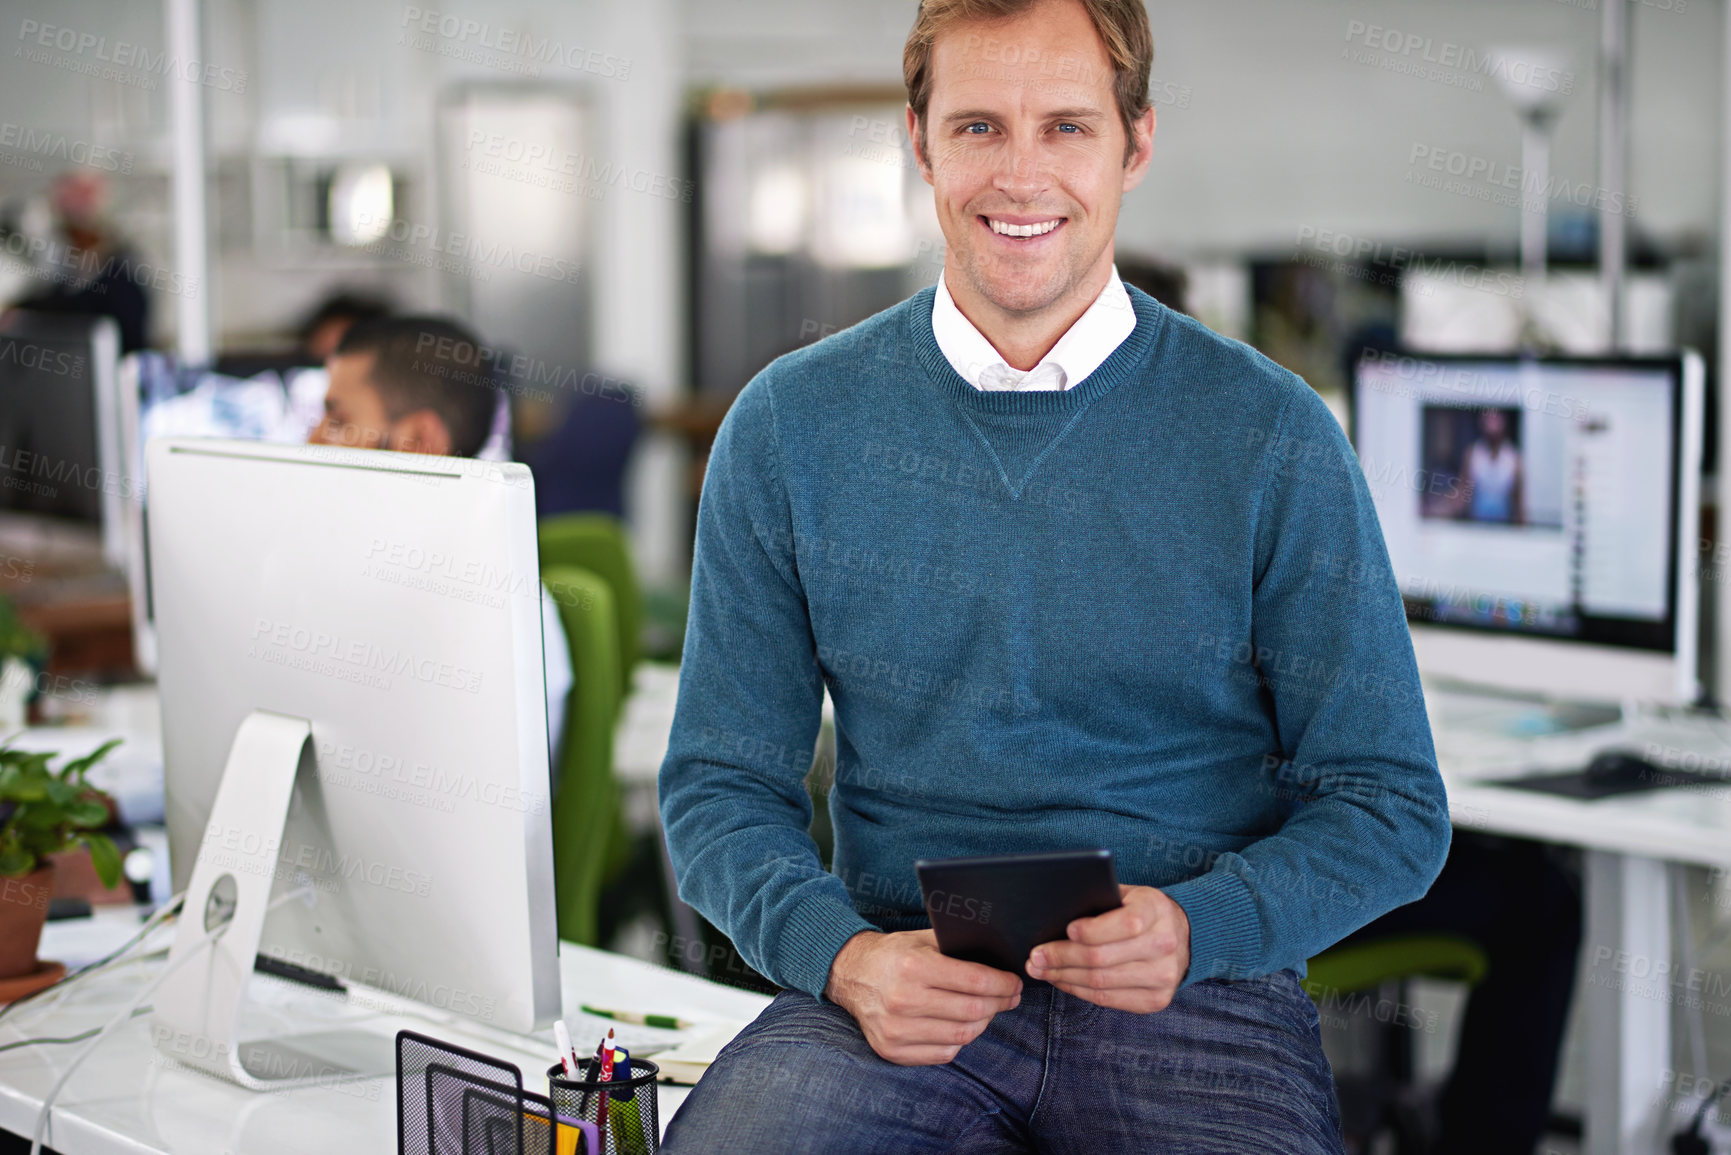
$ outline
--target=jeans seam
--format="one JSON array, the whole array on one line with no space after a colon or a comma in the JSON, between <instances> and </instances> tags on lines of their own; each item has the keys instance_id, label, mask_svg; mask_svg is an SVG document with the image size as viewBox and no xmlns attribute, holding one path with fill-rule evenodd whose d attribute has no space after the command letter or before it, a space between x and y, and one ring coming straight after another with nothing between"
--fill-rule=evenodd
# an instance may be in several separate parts
<instances>
[{"instance_id":1,"label":"jeans seam","mask_svg":"<svg viewBox=\"0 0 1731 1155\"><path fill-rule=\"evenodd\" d=\"M1044 1092L1048 1083L1052 1054L1056 1032L1055 1022L1058 1002L1058 993L1054 987L1048 1003L1045 1046L1042 1061L1041 1082L1028 1115L1029 1124L1031 1129L1043 1100Z\"/></svg>"},{"instance_id":2,"label":"jeans seam","mask_svg":"<svg viewBox=\"0 0 1731 1155\"><path fill-rule=\"evenodd\" d=\"M955 1136L951 1143L952 1150L976 1130L985 1122L1001 1115L1001 1111L994 1108L984 1109L976 1120L966 1128Z\"/></svg>"}]
</instances>

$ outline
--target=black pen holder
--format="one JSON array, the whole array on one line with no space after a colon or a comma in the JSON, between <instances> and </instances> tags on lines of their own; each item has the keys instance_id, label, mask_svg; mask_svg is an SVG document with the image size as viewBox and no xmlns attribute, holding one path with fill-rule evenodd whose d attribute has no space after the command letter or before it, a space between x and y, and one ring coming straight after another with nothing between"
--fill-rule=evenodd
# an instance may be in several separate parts
<instances>
[{"instance_id":1,"label":"black pen holder","mask_svg":"<svg viewBox=\"0 0 1731 1155\"><path fill-rule=\"evenodd\" d=\"M517 1065L447 1042L406 1030L397 1035L398 1155L596 1155L600 1148L596 1127L570 1116L557 1120L550 1098L524 1090L521 1072ZM658 1148L658 1131L648 1131L649 1152ZM652 1089L648 1116L653 1129L654 1102ZM634 1109L623 1122L641 1115ZM613 1146L606 1150L644 1149Z\"/></svg>"},{"instance_id":2,"label":"black pen holder","mask_svg":"<svg viewBox=\"0 0 1731 1155\"><path fill-rule=\"evenodd\" d=\"M548 1068L549 1098L552 1108L556 1152L582 1148L565 1135L577 1129L569 1125L574 1120L594 1125L600 1136L600 1155L658 1155L660 1136L657 1093L658 1067L653 1062L632 1058L630 1077L599 1081L600 1062L592 1058L580 1060L578 1078L566 1078L562 1064Z\"/></svg>"}]
</instances>

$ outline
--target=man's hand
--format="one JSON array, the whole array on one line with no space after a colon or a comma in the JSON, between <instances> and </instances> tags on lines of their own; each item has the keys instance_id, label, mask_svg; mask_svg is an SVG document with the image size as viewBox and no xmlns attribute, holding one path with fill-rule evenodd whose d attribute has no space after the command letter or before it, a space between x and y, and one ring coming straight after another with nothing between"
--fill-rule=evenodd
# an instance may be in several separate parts
<instances>
[{"instance_id":1,"label":"man's hand","mask_svg":"<svg viewBox=\"0 0 1731 1155\"><path fill-rule=\"evenodd\" d=\"M1076 920L1067 926L1067 940L1036 946L1026 966L1030 977L1048 982L1067 993L1101 1006L1146 1014L1164 1009L1171 1001L1188 970L1190 955L1190 927L1183 909L1155 887L1121 886L1122 907L1098 916Z\"/></svg>"},{"instance_id":2,"label":"man's hand","mask_svg":"<svg viewBox=\"0 0 1731 1155\"><path fill-rule=\"evenodd\" d=\"M939 953L932 930L893 933L862 932L847 941L832 964L824 995L853 1014L876 1054L898 1065L936 1065L950 1062L962 1047L982 1034L995 1014L1019 1006L1022 982L1018 976L979 964L950 958Z\"/></svg>"}]
</instances>

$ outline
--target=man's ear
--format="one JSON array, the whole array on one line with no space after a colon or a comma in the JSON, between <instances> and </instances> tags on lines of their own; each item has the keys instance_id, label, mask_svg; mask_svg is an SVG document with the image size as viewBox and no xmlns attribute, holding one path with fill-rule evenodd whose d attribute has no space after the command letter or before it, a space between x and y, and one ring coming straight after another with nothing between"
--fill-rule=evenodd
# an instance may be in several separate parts
<instances>
[{"instance_id":1,"label":"man's ear","mask_svg":"<svg viewBox=\"0 0 1731 1155\"><path fill-rule=\"evenodd\" d=\"M909 104L905 110L908 137L912 145L915 161L922 177L929 185L934 184L932 172L923 145L923 139L919 129L919 120Z\"/></svg>"},{"instance_id":2,"label":"man's ear","mask_svg":"<svg viewBox=\"0 0 1731 1155\"><path fill-rule=\"evenodd\" d=\"M437 413L430 409L413 410L392 424L389 448L401 452L446 456L452 453L452 439L447 425Z\"/></svg>"},{"instance_id":3,"label":"man's ear","mask_svg":"<svg viewBox=\"0 0 1731 1155\"><path fill-rule=\"evenodd\" d=\"M1127 193L1140 184L1150 166L1152 155L1152 139L1156 129L1156 114L1153 104L1135 121L1131 152L1125 167L1123 191Z\"/></svg>"}]
</instances>

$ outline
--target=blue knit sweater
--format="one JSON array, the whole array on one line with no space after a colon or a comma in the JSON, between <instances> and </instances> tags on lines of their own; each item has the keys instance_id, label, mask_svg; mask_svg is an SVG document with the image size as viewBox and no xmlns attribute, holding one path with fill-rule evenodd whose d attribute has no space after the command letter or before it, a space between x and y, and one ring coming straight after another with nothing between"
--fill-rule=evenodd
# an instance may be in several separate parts
<instances>
[{"instance_id":1,"label":"blue knit sweater","mask_svg":"<svg viewBox=\"0 0 1731 1155\"><path fill-rule=\"evenodd\" d=\"M836 952L857 931L924 926L915 859L1100 847L1114 851L1120 882L1160 886L1187 911L1191 932L1190 982L1291 969L1388 909L1421 897L1440 868L1450 838L1447 810L1399 596L1363 475L1336 421L1303 380L1132 289L1137 327L1100 368L1067 392L977 392L952 369L933 337L931 288L854 327L775 360L740 393L715 442L700 503L690 611L675 724L660 778L661 813L682 896L731 937L746 961L777 983L820 995ZM808 833L812 813L805 785L826 684L836 706L835 865L826 872Z\"/></svg>"}]
</instances>

